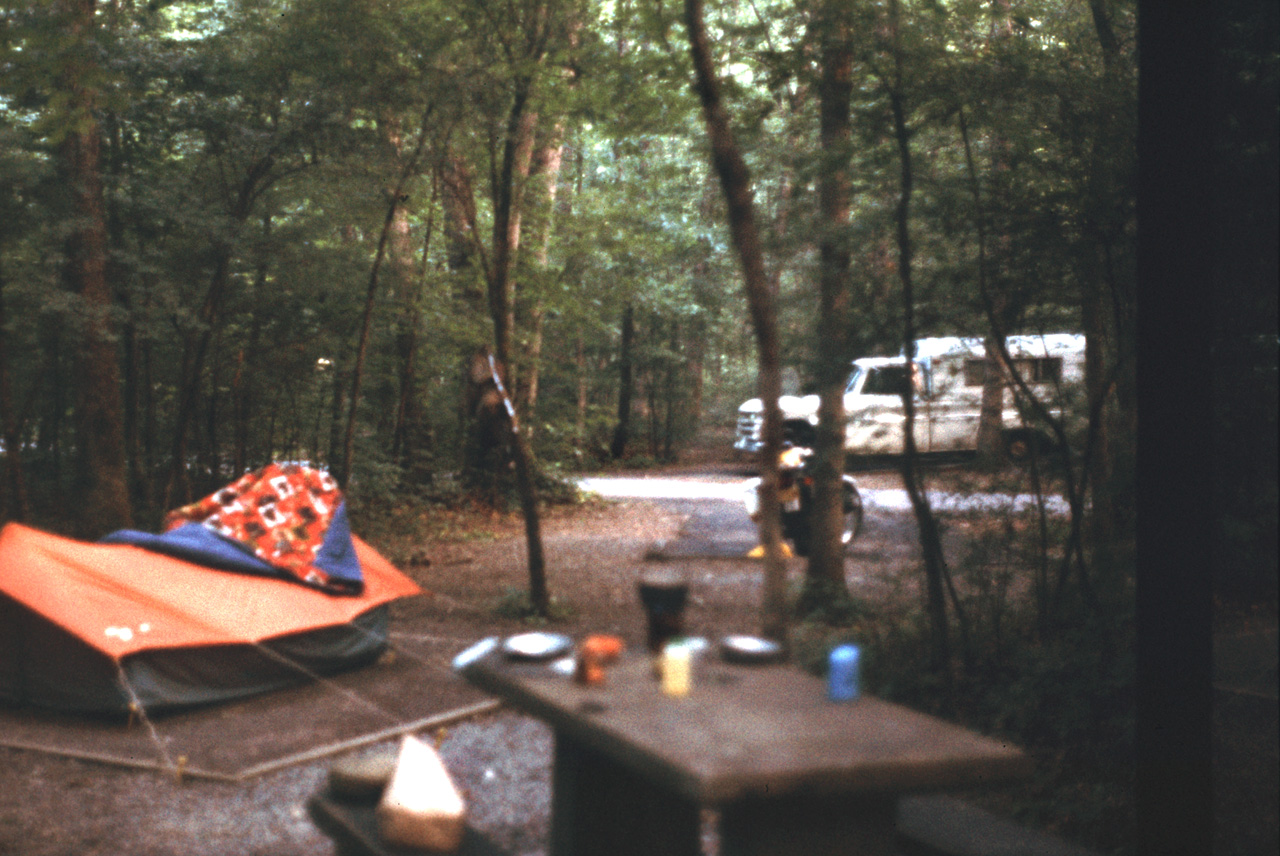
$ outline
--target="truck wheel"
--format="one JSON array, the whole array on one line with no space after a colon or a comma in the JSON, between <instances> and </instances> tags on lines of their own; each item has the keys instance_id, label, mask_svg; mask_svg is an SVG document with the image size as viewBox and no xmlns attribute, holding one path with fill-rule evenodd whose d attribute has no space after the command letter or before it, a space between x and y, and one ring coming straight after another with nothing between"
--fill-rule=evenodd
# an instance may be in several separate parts
<instances>
[{"instance_id":1,"label":"truck wheel","mask_svg":"<svg viewBox=\"0 0 1280 856\"><path fill-rule=\"evenodd\" d=\"M1042 455L1047 448L1047 443L1041 435L1031 431L1015 431L1006 433L1003 443L1005 457L1012 463L1019 466L1027 464L1033 457Z\"/></svg>"}]
</instances>

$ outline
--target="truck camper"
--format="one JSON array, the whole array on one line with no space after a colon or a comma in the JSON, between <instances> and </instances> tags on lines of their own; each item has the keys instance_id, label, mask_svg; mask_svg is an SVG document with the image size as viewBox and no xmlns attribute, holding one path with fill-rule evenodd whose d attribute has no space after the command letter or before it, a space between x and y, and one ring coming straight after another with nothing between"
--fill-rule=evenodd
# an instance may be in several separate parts
<instances>
[{"instance_id":1,"label":"truck camper","mask_svg":"<svg viewBox=\"0 0 1280 856\"><path fill-rule=\"evenodd\" d=\"M907 389L914 390L915 413L914 430L915 443L921 453L976 451L981 418L983 387L988 369L997 364L988 358L981 338L942 337L917 340L914 365L903 355L854 359L844 395L846 453L857 456L894 455L903 453L905 415L902 394ZM1064 389L1083 383L1085 338L1077 333L1009 336L1005 341L1014 368L1051 412L1060 416ZM1010 460L1023 461L1049 441L1045 428L1025 422L1006 377L1002 415L1002 444ZM818 395L779 397L785 438L791 445L812 446L818 421ZM734 447L739 452L755 455L762 446L763 403L758 397L740 405Z\"/></svg>"}]
</instances>

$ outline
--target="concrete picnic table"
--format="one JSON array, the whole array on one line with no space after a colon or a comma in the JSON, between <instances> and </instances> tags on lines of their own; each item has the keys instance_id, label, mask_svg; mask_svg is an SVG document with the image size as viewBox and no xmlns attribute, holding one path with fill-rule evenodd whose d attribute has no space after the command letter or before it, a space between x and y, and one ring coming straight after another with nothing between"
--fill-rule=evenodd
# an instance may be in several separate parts
<instances>
[{"instance_id":1,"label":"concrete picnic table","mask_svg":"<svg viewBox=\"0 0 1280 856\"><path fill-rule=\"evenodd\" d=\"M901 795L990 785L1029 776L1031 761L1019 748L868 695L842 704L828 700L824 681L788 664L747 665L724 662L710 649L697 660L691 694L677 699L663 695L648 655L628 653L609 668L603 686L583 686L544 663L513 660L497 648L460 670L469 682L552 726L554 742L551 856L697 856L701 851L701 808L719 809L721 856L823 856L827 854L888 854L894 852L896 803Z\"/></svg>"}]
</instances>

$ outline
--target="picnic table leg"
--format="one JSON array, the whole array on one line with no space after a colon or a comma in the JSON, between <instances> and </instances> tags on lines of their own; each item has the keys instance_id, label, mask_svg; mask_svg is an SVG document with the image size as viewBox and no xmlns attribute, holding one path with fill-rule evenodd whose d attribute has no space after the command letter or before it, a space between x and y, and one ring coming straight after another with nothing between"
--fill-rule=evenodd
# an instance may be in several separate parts
<instances>
[{"instance_id":1,"label":"picnic table leg","mask_svg":"<svg viewBox=\"0 0 1280 856\"><path fill-rule=\"evenodd\" d=\"M598 752L557 730L555 746L550 854L557 856L696 856L701 852L700 810L697 805L659 788Z\"/></svg>"},{"instance_id":2,"label":"picnic table leg","mask_svg":"<svg viewBox=\"0 0 1280 856\"><path fill-rule=\"evenodd\" d=\"M841 797L802 795L773 799L749 798L722 807L720 823L720 856L886 856L894 852L896 800L892 795L881 796Z\"/></svg>"}]
</instances>

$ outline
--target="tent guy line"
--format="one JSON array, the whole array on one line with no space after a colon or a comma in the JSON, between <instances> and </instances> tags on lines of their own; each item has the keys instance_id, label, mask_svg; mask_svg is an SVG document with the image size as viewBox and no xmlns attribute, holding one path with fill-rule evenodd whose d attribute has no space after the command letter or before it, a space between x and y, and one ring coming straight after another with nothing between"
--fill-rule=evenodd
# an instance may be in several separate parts
<instances>
[{"instance_id":1,"label":"tent guy line","mask_svg":"<svg viewBox=\"0 0 1280 856\"><path fill-rule=\"evenodd\" d=\"M181 766L186 761L180 757L179 761L175 762L165 747L153 722L146 712L134 689L128 680L126 673L120 661L116 661L117 679L130 698L129 708L131 721L135 716L145 726L152 742L160 754L163 765L163 769L175 771L176 777L181 778Z\"/></svg>"},{"instance_id":2,"label":"tent guy line","mask_svg":"<svg viewBox=\"0 0 1280 856\"><path fill-rule=\"evenodd\" d=\"M176 764L66 748L29 741L0 738L0 744L8 748L38 752L117 767L170 773L179 778L201 779L229 783L240 783L298 764L307 763L344 752L369 746L406 734L432 730L494 711L503 706L500 701L490 699L400 724L384 729L300 752L250 767L235 773L226 773L185 765L180 767Z\"/></svg>"},{"instance_id":3,"label":"tent guy line","mask_svg":"<svg viewBox=\"0 0 1280 856\"><path fill-rule=\"evenodd\" d=\"M497 710L503 705L498 700L488 700L407 722L359 693L339 685L335 679L320 675L259 643L253 646L267 656L309 677L325 689L337 692L355 701L395 724L383 729L262 763L231 774L190 766L185 755L180 754L175 758L166 747L166 741L138 698L121 664L117 663L117 679L130 699L130 721L136 720L144 726L159 756L156 761L65 748L25 741L4 740L0 743L11 748L42 752L112 766L151 770L172 774L178 781L186 777L232 783L243 782L271 772L371 745L406 734L437 728ZM422 642L445 644L469 644L471 640L409 633L392 633L391 637ZM392 643L387 648L426 668L433 665L432 660L403 646ZM377 636L373 632L357 626L356 630L368 636Z\"/></svg>"},{"instance_id":4,"label":"tent guy line","mask_svg":"<svg viewBox=\"0 0 1280 856\"><path fill-rule=\"evenodd\" d=\"M400 724L400 717L356 691L342 686L334 679L321 675L259 643L253 645L266 656L306 676L327 690L335 691L396 725L351 741L302 753L250 768L231 778L238 781L280 768L326 756L347 748L379 741L366 739L380 735L391 737L444 724L428 722L420 728L406 729ZM183 754L175 760L166 748L158 730L144 708L121 666L117 663L118 680L130 699L130 716L135 717L146 727L150 738L160 756L160 762L143 764L144 768L171 772L179 781L185 776L226 779L226 775L189 767ZM448 712L442 716L459 715L452 721L494 709L499 704L484 702L469 708ZM432 666L431 661L401 646L389 644L388 649L422 666ZM391 634L400 637L439 642L466 641L412 634ZM377 635L363 628L355 627L357 631L371 637Z\"/></svg>"}]
</instances>

